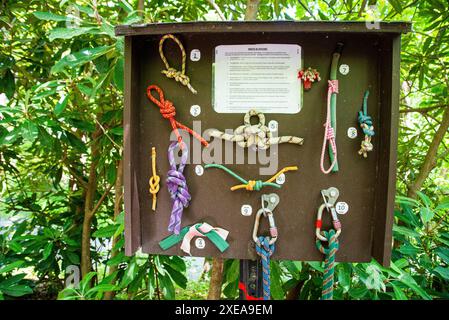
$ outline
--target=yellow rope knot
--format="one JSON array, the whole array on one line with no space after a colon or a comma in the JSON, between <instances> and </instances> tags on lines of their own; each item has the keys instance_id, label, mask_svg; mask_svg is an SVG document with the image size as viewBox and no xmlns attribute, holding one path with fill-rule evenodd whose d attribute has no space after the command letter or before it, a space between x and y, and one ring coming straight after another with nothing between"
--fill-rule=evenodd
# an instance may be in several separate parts
<instances>
[{"instance_id":1,"label":"yellow rope knot","mask_svg":"<svg viewBox=\"0 0 449 320\"><path fill-rule=\"evenodd\" d=\"M231 186L231 191L234 191L240 189L245 189L249 191L259 191L263 188L262 187L268 184L272 184L280 175L289 171L294 171L298 170L298 166L289 166L282 169L269 179L265 181L257 180L250 180L245 184L236 185L232 187Z\"/></svg>"},{"instance_id":2,"label":"yellow rope knot","mask_svg":"<svg viewBox=\"0 0 449 320\"><path fill-rule=\"evenodd\" d=\"M190 82L190 78L185 74L186 58L186 53L184 48L182 44L178 38L171 34L167 34L162 37L159 43L159 50L160 56L167 70L160 71L168 77L166 78L172 78L179 82L188 88L193 94L197 94L197 91L191 86ZM171 39L177 44L180 49L182 58L181 71L179 71L171 67L170 66L164 54L163 49L163 44L166 39Z\"/></svg>"},{"instance_id":3,"label":"yellow rope knot","mask_svg":"<svg viewBox=\"0 0 449 320\"><path fill-rule=\"evenodd\" d=\"M153 196L152 203L152 210L155 211L156 209L157 198L157 194L160 188L160 179L159 175L156 174L156 151L155 147L152 147L152 175L149 180L149 191L152 195Z\"/></svg>"}]
</instances>

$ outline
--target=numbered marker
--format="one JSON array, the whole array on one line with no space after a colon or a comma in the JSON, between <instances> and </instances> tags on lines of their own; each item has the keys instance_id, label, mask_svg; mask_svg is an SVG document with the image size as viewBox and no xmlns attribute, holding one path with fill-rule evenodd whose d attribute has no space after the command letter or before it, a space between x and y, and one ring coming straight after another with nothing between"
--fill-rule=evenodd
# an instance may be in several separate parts
<instances>
[{"instance_id":1,"label":"numbered marker","mask_svg":"<svg viewBox=\"0 0 449 320\"><path fill-rule=\"evenodd\" d=\"M335 208L338 214L346 214L348 212L349 208L348 204L345 202L337 202Z\"/></svg>"},{"instance_id":2,"label":"numbered marker","mask_svg":"<svg viewBox=\"0 0 449 320\"><path fill-rule=\"evenodd\" d=\"M351 139L353 139L357 137L358 133L356 128L354 127L349 127L347 131L347 136Z\"/></svg>"},{"instance_id":3,"label":"numbered marker","mask_svg":"<svg viewBox=\"0 0 449 320\"><path fill-rule=\"evenodd\" d=\"M200 237L199 237L195 240L195 244L196 248L200 249L204 249L206 244L204 239Z\"/></svg>"},{"instance_id":4,"label":"numbered marker","mask_svg":"<svg viewBox=\"0 0 449 320\"><path fill-rule=\"evenodd\" d=\"M278 131L278 122L275 120L271 120L270 122L269 120L268 127L271 132L275 132Z\"/></svg>"},{"instance_id":5,"label":"numbered marker","mask_svg":"<svg viewBox=\"0 0 449 320\"><path fill-rule=\"evenodd\" d=\"M286 177L284 173L280 174L276 179L276 183L280 185L284 184L286 179Z\"/></svg>"},{"instance_id":6,"label":"numbered marker","mask_svg":"<svg viewBox=\"0 0 449 320\"><path fill-rule=\"evenodd\" d=\"M197 117L199 114L200 116L201 111L201 107L198 105L192 105L190 109L190 112L192 116Z\"/></svg>"},{"instance_id":7,"label":"numbered marker","mask_svg":"<svg viewBox=\"0 0 449 320\"><path fill-rule=\"evenodd\" d=\"M244 216L251 216L252 212L252 207L250 205L244 204L246 205L242 205L241 210L241 214Z\"/></svg>"},{"instance_id":8,"label":"numbered marker","mask_svg":"<svg viewBox=\"0 0 449 320\"><path fill-rule=\"evenodd\" d=\"M202 165L196 165L195 168L195 172L198 176L202 176L204 172L204 169Z\"/></svg>"},{"instance_id":9,"label":"numbered marker","mask_svg":"<svg viewBox=\"0 0 449 320\"><path fill-rule=\"evenodd\" d=\"M339 70L342 75L346 75L348 74L350 70L349 65L345 64L341 64L339 68Z\"/></svg>"},{"instance_id":10,"label":"numbered marker","mask_svg":"<svg viewBox=\"0 0 449 320\"><path fill-rule=\"evenodd\" d=\"M201 53L199 49L193 49L190 53L190 60L193 61L199 61L201 57Z\"/></svg>"}]
</instances>

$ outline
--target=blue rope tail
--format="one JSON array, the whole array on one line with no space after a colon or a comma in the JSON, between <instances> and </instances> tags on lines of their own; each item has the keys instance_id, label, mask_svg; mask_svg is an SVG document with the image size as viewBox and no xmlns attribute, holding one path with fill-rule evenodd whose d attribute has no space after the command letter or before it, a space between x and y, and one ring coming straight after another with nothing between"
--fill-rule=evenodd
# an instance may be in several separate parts
<instances>
[{"instance_id":1,"label":"blue rope tail","mask_svg":"<svg viewBox=\"0 0 449 320\"><path fill-rule=\"evenodd\" d=\"M256 250L257 254L261 257L262 262L263 274L263 296L264 300L270 300L270 258L273 253L275 249L275 244L270 245L269 242L270 238L266 237L260 236L259 241L256 245Z\"/></svg>"}]
</instances>

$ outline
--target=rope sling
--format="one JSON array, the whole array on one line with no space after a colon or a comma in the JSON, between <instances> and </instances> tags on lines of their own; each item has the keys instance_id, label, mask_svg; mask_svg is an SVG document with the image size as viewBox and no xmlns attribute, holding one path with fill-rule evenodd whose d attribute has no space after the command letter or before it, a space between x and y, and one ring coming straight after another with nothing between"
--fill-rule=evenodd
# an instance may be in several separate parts
<instances>
[{"instance_id":1,"label":"rope sling","mask_svg":"<svg viewBox=\"0 0 449 320\"><path fill-rule=\"evenodd\" d=\"M336 117L336 107L337 95L339 91L339 87L337 77L337 69L343 46L343 43L337 43L337 46L332 56L330 75L328 82L327 102L326 121L324 124L325 128L320 162L320 169L325 175L331 172L338 172L339 169L338 164L337 156L336 133L337 120ZM331 163L328 169L324 169L324 161L327 144L328 148L329 158Z\"/></svg>"}]
</instances>

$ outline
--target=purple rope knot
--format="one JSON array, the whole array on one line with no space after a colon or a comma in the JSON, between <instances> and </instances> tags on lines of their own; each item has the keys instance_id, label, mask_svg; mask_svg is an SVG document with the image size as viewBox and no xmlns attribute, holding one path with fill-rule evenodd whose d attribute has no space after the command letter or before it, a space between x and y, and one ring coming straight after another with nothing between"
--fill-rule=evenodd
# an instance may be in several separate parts
<instances>
[{"instance_id":1,"label":"purple rope knot","mask_svg":"<svg viewBox=\"0 0 449 320\"><path fill-rule=\"evenodd\" d=\"M168 153L168 157L170 166L170 170L168 172L166 181L168 190L173 201L173 205L169 222L168 231L179 234L181 227L181 220L184 208L188 206L191 199L186 180L183 173L188 157L188 149L184 142L181 142L183 145L181 149L182 153L179 165L177 168L174 152L178 145L178 142L174 142L169 146Z\"/></svg>"}]
</instances>

